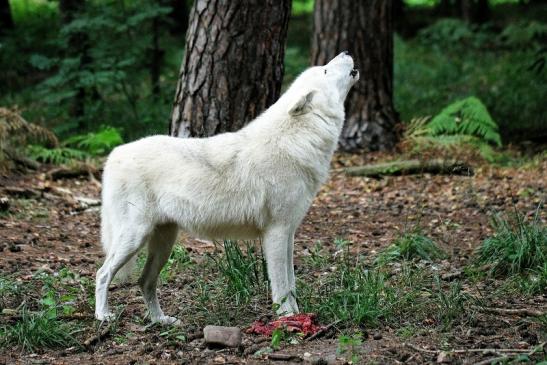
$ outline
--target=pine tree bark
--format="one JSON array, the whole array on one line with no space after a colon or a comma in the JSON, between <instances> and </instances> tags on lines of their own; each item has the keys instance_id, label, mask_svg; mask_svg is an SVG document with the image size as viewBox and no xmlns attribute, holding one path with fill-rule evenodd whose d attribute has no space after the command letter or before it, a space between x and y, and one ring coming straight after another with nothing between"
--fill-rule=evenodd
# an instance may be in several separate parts
<instances>
[{"instance_id":1,"label":"pine tree bark","mask_svg":"<svg viewBox=\"0 0 547 365\"><path fill-rule=\"evenodd\" d=\"M9 30L13 29L14 25L10 7L9 0L0 0L0 34L4 33Z\"/></svg>"},{"instance_id":2,"label":"pine tree bark","mask_svg":"<svg viewBox=\"0 0 547 365\"><path fill-rule=\"evenodd\" d=\"M355 1L350 0L316 0L314 11L314 25L311 60L312 64L319 65L326 63L341 51L348 50L353 57L356 65L360 71L361 79L352 89L346 100L346 120L340 140L340 148L349 151L358 149L379 150L388 150L394 147L397 137L395 126L398 121L398 115L393 106L393 31L392 0L372 0Z\"/></svg>"},{"instance_id":3,"label":"pine tree bark","mask_svg":"<svg viewBox=\"0 0 547 365\"><path fill-rule=\"evenodd\" d=\"M186 50L179 77L171 119L170 134L179 137L202 137L239 129L276 101L279 96L283 74L284 49L291 4L291 0L195 0L190 15L190 23L186 38Z\"/></svg>"}]
</instances>

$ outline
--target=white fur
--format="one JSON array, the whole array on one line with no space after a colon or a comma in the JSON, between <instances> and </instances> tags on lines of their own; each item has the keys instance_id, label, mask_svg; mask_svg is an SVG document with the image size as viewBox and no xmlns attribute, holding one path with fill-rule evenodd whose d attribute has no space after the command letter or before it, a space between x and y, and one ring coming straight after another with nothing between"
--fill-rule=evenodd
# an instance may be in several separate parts
<instances>
[{"instance_id":1,"label":"white fur","mask_svg":"<svg viewBox=\"0 0 547 365\"><path fill-rule=\"evenodd\" d=\"M153 322L172 323L177 319L163 315L156 294L157 278L170 253L179 229L197 237L212 239L262 239L274 303L281 303L278 314L290 314L298 312L294 291L293 244L294 234L318 190L327 177L330 161L338 142L344 119L344 101L350 88L358 79L358 73L349 74L353 69L353 60L348 54L340 54L327 65L310 68L297 78L285 94L270 108L240 131L202 139L192 138L184 139L165 136L152 136L116 148L110 155L105 165L103 178L102 243L106 253L106 260L96 275L96 318L102 320L111 318L107 301L108 286L116 273L135 256L141 247L148 244L148 258L139 282Z\"/></svg>"}]
</instances>

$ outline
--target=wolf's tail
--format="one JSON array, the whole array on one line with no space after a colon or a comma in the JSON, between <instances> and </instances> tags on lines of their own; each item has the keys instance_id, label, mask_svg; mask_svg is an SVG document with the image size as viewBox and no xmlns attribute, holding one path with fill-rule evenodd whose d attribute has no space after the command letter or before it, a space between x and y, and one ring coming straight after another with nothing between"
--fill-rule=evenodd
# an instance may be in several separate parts
<instances>
[{"instance_id":1,"label":"wolf's tail","mask_svg":"<svg viewBox=\"0 0 547 365\"><path fill-rule=\"evenodd\" d=\"M116 248L116 241L120 238L116 228L113 224L113 216L111 213L112 206L116 200L111 197L107 197L107 191L104 182L103 185L103 191L101 213L101 241L103 249L106 255L106 259L115 254ZM134 278L134 274L137 261L137 255L134 255L127 263L120 268L115 276L117 282L122 283L132 282Z\"/></svg>"}]
</instances>

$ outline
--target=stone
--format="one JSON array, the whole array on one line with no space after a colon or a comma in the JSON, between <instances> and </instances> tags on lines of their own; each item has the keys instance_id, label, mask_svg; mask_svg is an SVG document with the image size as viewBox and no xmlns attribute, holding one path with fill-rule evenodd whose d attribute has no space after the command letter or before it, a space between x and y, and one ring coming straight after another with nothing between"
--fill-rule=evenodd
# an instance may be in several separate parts
<instances>
[{"instance_id":1,"label":"stone","mask_svg":"<svg viewBox=\"0 0 547 365\"><path fill-rule=\"evenodd\" d=\"M236 327L214 326L210 325L205 327L203 331L205 343L208 345L216 346L229 347L240 347L242 340L242 333L240 329Z\"/></svg>"}]
</instances>

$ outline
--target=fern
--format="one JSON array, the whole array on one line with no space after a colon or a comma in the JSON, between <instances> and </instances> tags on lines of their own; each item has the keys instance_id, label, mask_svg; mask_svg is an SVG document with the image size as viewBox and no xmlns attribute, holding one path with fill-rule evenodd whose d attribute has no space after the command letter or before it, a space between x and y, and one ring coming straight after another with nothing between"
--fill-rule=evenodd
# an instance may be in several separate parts
<instances>
[{"instance_id":1,"label":"fern","mask_svg":"<svg viewBox=\"0 0 547 365\"><path fill-rule=\"evenodd\" d=\"M83 160L89 157L89 154L83 151L71 148L63 147L52 148L48 148L38 145L29 145L26 150L27 155L32 158L40 162L54 164L59 165L68 163L74 160Z\"/></svg>"},{"instance_id":2,"label":"fern","mask_svg":"<svg viewBox=\"0 0 547 365\"><path fill-rule=\"evenodd\" d=\"M491 117L488 111L482 102L477 97L468 97L468 98L452 103L445 108L427 124L430 136L449 135L459 135L475 137L485 142L500 146L502 145L497 123Z\"/></svg>"},{"instance_id":3,"label":"fern","mask_svg":"<svg viewBox=\"0 0 547 365\"><path fill-rule=\"evenodd\" d=\"M38 143L42 143L49 146L54 147L58 145L57 137L49 130L45 128L27 121L20 115L20 111L15 108L11 109L0 107L0 170L10 167L13 156L17 156L21 154L21 148L32 142Z\"/></svg>"},{"instance_id":4,"label":"fern","mask_svg":"<svg viewBox=\"0 0 547 365\"><path fill-rule=\"evenodd\" d=\"M103 127L100 131L83 135L79 135L71 137L63 142L63 146L71 146L85 151L94 156L103 155L111 151L115 147L123 143L122 137L121 136L117 129L110 127Z\"/></svg>"}]
</instances>

